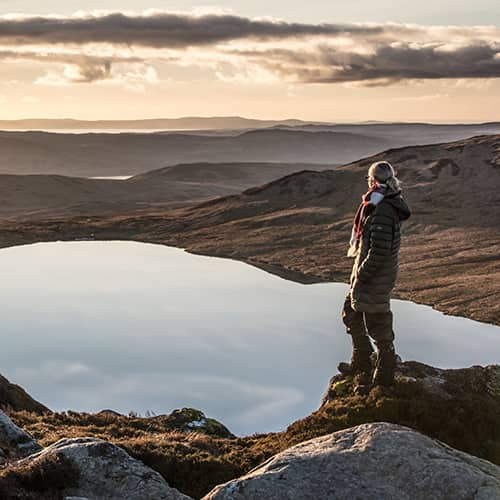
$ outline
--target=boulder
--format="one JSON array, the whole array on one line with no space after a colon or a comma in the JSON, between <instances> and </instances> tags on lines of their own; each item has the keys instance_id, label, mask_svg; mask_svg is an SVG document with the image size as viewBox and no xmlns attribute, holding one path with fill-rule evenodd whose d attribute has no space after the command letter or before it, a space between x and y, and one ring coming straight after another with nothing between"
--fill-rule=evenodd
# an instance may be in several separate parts
<instances>
[{"instance_id":1,"label":"boulder","mask_svg":"<svg viewBox=\"0 0 500 500\"><path fill-rule=\"evenodd\" d=\"M361 425L303 442L276 455L242 477L219 486L205 496L203 500L244 500L264 498L268 500L322 499L343 500L429 500L487 500L500 499L500 467L486 461L457 450L406 427L382 422Z\"/></svg>"},{"instance_id":2,"label":"boulder","mask_svg":"<svg viewBox=\"0 0 500 500\"><path fill-rule=\"evenodd\" d=\"M22 458L37 452L43 448L32 438L32 436L14 424L8 416L0 409L0 463L9 458Z\"/></svg>"},{"instance_id":3,"label":"boulder","mask_svg":"<svg viewBox=\"0 0 500 500\"><path fill-rule=\"evenodd\" d=\"M170 487L161 475L128 455L124 450L104 440L92 438L74 438L61 440L39 452L21 460L14 465L15 469L45 470L44 464L56 464L61 469L59 474L53 474L59 478L67 477L66 483L60 487L62 491L62 498L87 498L91 500L189 500L189 497Z\"/></svg>"}]
</instances>

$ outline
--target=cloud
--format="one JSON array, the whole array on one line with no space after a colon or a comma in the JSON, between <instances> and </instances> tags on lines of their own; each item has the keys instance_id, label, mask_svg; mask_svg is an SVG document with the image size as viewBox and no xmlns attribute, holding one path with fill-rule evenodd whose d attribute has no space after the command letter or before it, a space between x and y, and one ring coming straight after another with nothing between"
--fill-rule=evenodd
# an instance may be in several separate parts
<instances>
[{"instance_id":1,"label":"cloud","mask_svg":"<svg viewBox=\"0 0 500 500\"><path fill-rule=\"evenodd\" d=\"M472 41L470 46L459 46L442 51L440 44L425 45L403 44L396 46L384 45L376 47L373 53L369 54L337 50L333 47L323 45L301 52L285 50L260 50L239 52L248 60L289 81L307 83L325 83L364 82L369 86L383 86L409 79L476 78L493 78L500 77L500 61L494 57L500 50L500 43L492 43Z\"/></svg>"},{"instance_id":2,"label":"cloud","mask_svg":"<svg viewBox=\"0 0 500 500\"><path fill-rule=\"evenodd\" d=\"M56 84L69 83L89 83L112 78L112 64L117 63L142 63L144 59L137 57L124 57L113 55L107 57L103 57L72 52L23 51L9 50L0 50L0 59L8 62L31 61L35 61L41 63L59 63L65 66L62 74L57 74L53 72L49 72L46 76L38 78L34 83L52 83Z\"/></svg>"},{"instance_id":3,"label":"cloud","mask_svg":"<svg viewBox=\"0 0 500 500\"><path fill-rule=\"evenodd\" d=\"M111 67L111 63L101 66L97 65L93 65L85 67L72 65L65 65L64 70L60 73L50 71L36 80L34 84L59 86L68 85L75 83L82 83L99 82L107 84L116 84L121 85L130 90L141 92L146 91L146 85L157 84L159 80L156 70L152 67L142 63L138 64L127 64L123 68L119 65Z\"/></svg>"},{"instance_id":4,"label":"cloud","mask_svg":"<svg viewBox=\"0 0 500 500\"><path fill-rule=\"evenodd\" d=\"M39 78L37 82L89 83L103 81L120 81L141 79L136 70L124 69L119 76L112 70L115 65L141 63L150 67L157 60L168 60L180 65L197 65L210 68L215 78L232 81L272 82L278 79L291 83L344 83L372 87L385 86L408 81L445 79L462 80L499 78L500 74L500 29L494 26L427 26L395 23L323 24L290 23L274 19L251 19L222 12L208 13L189 13L150 11L141 14L118 12L79 13L72 16L0 16L0 59L13 60L7 53L16 53L17 57L63 65L63 70L56 78L53 72Z\"/></svg>"},{"instance_id":5,"label":"cloud","mask_svg":"<svg viewBox=\"0 0 500 500\"><path fill-rule=\"evenodd\" d=\"M87 376L92 370L89 366L79 361L73 361L58 359L51 360L46 360L36 367L35 365L28 367L19 367L16 372L19 377L31 380L43 379L47 381L55 382L62 381L72 378Z\"/></svg>"},{"instance_id":6,"label":"cloud","mask_svg":"<svg viewBox=\"0 0 500 500\"><path fill-rule=\"evenodd\" d=\"M109 13L85 14L70 16L0 16L0 44L65 44L108 43L160 48L174 48L215 44L219 42L248 38L266 39L286 38L294 36L352 34L364 36L379 33L383 28L375 25L310 24L292 23L268 19L250 19L230 14L197 14L152 11L142 14Z\"/></svg>"},{"instance_id":7,"label":"cloud","mask_svg":"<svg viewBox=\"0 0 500 500\"><path fill-rule=\"evenodd\" d=\"M464 79L444 80L440 83L447 88L451 87L459 89L469 89L484 90L490 87L493 83L492 79L478 78L474 79Z\"/></svg>"},{"instance_id":8,"label":"cloud","mask_svg":"<svg viewBox=\"0 0 500 500\"><path fill-rule=\"evenodd\" d=\"M118 72L107 82L110 83L122 85L129 90L140 92L146 91L146 85L151 85L159 82L159 77L154 67L142 64L129 67L121 72Z\"/></svg>"}]
</instances>

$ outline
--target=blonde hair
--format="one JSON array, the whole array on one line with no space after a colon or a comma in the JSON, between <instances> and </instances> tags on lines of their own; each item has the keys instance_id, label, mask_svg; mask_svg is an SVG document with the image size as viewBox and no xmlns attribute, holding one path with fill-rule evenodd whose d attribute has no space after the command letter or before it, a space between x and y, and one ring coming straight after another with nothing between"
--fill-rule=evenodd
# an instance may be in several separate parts
<instances>
[{"instance_id":1,"label":"blonde hair","mask_svg":"<svg viewBox=\"0 0 500 500\"><path fill-rule=\"evenodd\" d=\"M393 167L389 162L385 161L379 161L374 163L370 166L368 171L368 175L372 177L379 182L387 185L390 190L397 192L401 191L401 181L396 177L396 173Z\"/></svg>"}]
</instances>

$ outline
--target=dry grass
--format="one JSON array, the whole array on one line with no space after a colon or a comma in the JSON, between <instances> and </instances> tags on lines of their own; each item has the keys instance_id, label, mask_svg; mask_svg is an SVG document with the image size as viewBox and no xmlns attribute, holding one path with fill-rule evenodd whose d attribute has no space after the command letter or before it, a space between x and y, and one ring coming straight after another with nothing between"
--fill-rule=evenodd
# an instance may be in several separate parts
<instances>
[{"instance_id":1,"label":"dry grass","mask_svg":"<svg viewBox=\"0 0 500 500\"><path fill-rule=\"evenodd\" d=\"M0 470L0 498L3 500L62 500L64 496L63 491L69 487L76 486L78 481L78 472L68 460L60 457L47 457L42 461L20 465L13 464L5 466Z\"/></svg>"}]
</instances>

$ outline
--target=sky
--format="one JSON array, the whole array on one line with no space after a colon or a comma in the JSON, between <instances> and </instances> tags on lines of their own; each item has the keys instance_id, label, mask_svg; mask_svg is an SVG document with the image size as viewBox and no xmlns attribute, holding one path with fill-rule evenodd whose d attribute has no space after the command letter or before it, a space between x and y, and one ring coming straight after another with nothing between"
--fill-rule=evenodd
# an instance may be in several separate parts
<instances>
[{"instance_id":1,"label":"sky","mask_svg":"<svg viewBox=\"0 0 500 500\"><path fill-rule=\"evenodd\" d=\"M266 119L299 118L309 120L348 122L371 120L396 121L475 122L500 120L500 1L479 0L462 5L455 1L354 0L350 2L324 1L245 0L205 3L194 0L142 2L136 0L62 1L3 0L0 7L0 119L37 118L130 119L189 116L241 116Z\"/></svg>"}]
</instances>

